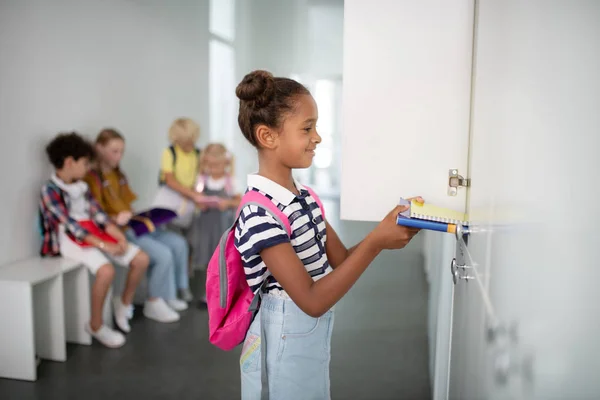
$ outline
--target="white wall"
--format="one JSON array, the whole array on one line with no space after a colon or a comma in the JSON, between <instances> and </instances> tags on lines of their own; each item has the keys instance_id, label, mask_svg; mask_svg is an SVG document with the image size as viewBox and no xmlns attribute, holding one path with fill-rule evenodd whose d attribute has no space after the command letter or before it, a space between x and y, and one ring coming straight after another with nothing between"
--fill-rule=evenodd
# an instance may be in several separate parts
<instances>
[{"instance_id":1,"label":"white wall","mask_svg":"<svg viewBox=\"0 0 600 400\"><path fill-rule=\"evenodd\" d=\"M247 73L256 69L267 69L277 76L326 77L342 75L343 7L343 0L296 0L292 1L270 0L238 0L236 6L236 65L238 82ZM234 143L234 152L236 156L236 175L243 183L247 174L257 170L257 162L256 151L245 140Z\"/></svg>"},{"instance_id":2,"label":"white wall","mask_svg":"<svg viewBox=\"0 0 600 400\"><path fill-rule=\"evenodd\" d=\"M0 265L39 253L39 242L36 221L40 185L51 173L44 151L45 144L59 131L76 130L92 138L103 126L114 126L125 134L128 146L123 166L140 197L139 206L147 204L155 189L161 149L167 144L167 130L173 118L184 115L194 118L204 127L208 122L207 86L208 26L208 2L185 0L170 1L84 0L24 1L11 0L0 2L0 168L4 173L0 179L4 190L0 199Z\"/></svg>"}]
</instances>

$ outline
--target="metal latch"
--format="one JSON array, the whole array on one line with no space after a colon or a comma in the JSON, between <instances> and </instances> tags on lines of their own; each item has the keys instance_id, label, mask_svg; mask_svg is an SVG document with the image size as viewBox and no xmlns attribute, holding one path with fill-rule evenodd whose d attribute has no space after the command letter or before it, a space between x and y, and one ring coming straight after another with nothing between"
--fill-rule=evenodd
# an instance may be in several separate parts
<instances>
[{"instance_id":1,"label":"metal latch","mask_svg":"<svg viewBox=\"0 0 600 400\"><path fill-rule=\"evenodd\" d=\"M470 187L471 183L471 180L460 175L457 169L450 169L449 172L448 195L451 196L456 196L458 192L458 187Z\"/></svg>"}]
</instances>

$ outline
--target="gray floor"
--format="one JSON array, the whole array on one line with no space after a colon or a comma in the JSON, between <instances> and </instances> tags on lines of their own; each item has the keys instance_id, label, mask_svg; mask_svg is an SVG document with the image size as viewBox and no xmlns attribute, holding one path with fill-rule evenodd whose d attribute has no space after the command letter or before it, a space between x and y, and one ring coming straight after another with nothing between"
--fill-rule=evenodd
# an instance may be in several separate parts
<instances>
[{"instance_id":1,"label":"gray floor","mask_svg":"<svg viewBox=\"0 0 600 400\"><path fill-rule=\"evenodd\" d=\"M190 308L179 323L169 325L155 323L144 318L137 309L127 344L119 350L109 350L95 343L91 346L69 345L67 363L42 362L38 370L39 380L33 383L0 379L0 399L109 399L114 400L135 398L154 399L221 399L226 400L239 398L238 351L223 352L210 345L207 339L207 312ZM336 307L336 323L333 334L331 373L333 399L341 400L430 399L426 327L427 293L421 258L414 246L404 251L383 253L372 265L358 283ZM346 244L356 243L372 228L373 224L340 222L332 217L337 214L335 204L328 204L329 219Z\"/></svg>"}]
</instances>

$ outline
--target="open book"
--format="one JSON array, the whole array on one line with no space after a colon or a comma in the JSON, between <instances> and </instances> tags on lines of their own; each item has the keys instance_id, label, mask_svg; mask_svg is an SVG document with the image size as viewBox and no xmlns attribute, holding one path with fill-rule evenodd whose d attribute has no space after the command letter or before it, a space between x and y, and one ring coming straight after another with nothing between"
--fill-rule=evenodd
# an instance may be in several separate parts
<instances>
[{"instance_id":1,"label":"open book","mask_svg":"<svg viewBox=\"0 0 600 400\"><path fill-rule=\"evenodd\" d=\"M169 209L156 207L151 209L141 212L131 217L130 221L128 222L128 226L133 230L138 237L156 230L156 227L172 221L179 215L174 211Z\"/></svg>"}]
</instances>

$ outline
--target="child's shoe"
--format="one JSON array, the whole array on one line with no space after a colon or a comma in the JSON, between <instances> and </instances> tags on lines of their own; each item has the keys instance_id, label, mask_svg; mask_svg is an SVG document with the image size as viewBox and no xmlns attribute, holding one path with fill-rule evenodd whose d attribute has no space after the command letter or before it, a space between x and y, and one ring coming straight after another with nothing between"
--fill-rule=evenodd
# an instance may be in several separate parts
<instances>
[{"instance_id":1,"label":"child's shoe","mask_svg":"<svg viewBox=\"0 0 600 400\"><path fill-rule=\"evenodd\" d=\"M128 333L130 332L131 328L130 329L129 319L131 319L133 315L133 305L125 305L122 303L121 298L117 296L113 298L114 318L117 325L123 332Z\"/></svg>"},{"instance_id":2,"label":"child's shoe","mask_svg":"<svg viewBox=\"0 0 600 400\"><path fill-rule=\"evenodd\" d=\"M177 299L170 299L172 300L167 300L167 305L175 311L183 311L187 309L188 309L188 304L184 301Z\"/></svg>"},{"instance_id":3,"label":"child's shoe","mask_svg":"<svg viewBox=\"0 0 600 400\"><path fill-rule=\"evenodd\" d=\"M152 301L146 301L143 312L144 316L155 321L165 323L177 322L180 318L179 314L169 307L165 301L161 297Z\"/></svg>"},{"instance_id":4,"label":"child's shoe","mask_svg":"<svg viewBox=\"0 0 600 400\"><path fill-rule=\"evenodd\" d=\"M121 333L110 328L103 324L96 332L92 330L88 322L85 326L85 330L93 337L101 343L107 347L112 348L119 348L125 344L125 337Z\"/></svg>"}]
</instances>

